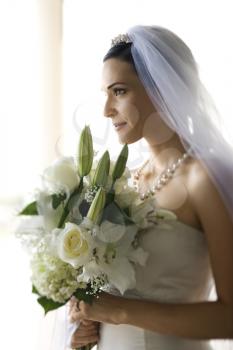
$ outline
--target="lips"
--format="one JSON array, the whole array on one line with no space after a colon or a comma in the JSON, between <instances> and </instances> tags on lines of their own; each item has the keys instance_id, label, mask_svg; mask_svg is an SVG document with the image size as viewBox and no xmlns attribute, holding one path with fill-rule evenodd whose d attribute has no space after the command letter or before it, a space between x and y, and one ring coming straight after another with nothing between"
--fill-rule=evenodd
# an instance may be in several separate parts
<instances>
[{"instance_id":1,"label":"lips","mask_svg":"<svg viewBox=\"0 0 233 350\"><path fill-rule=\"evenodd\" d=\"M128 123L124 122L120 122L122 123L114 123L115 129L117 132L121 130L123 127L124 129L124 126Z\"/></svg>"},{"instance_id":2,"label":"lips","mask_svg":"<svg viewBox=\"0 0 233 350\"><path fill-rule=\"evenodd\" d=\"M126 122L122 122L120 123L114 123L115 128L116 127L121 126L127 124Z\"/></svg>"}]
</instances>

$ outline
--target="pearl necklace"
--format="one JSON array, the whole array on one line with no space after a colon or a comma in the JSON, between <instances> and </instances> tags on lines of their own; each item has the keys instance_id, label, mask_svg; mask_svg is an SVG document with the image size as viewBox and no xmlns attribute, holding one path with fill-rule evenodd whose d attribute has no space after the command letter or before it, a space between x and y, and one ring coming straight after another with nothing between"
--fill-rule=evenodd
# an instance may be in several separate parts
<instances>
[{"instance_id":1,"label":"pearl necklace","mask_svg":"<svg viewBox=\"0 0 233 350\"><path fill-rule=\"evenodd\" d=\"M171 180L174 175L176 171L180 166L189 156L189 155L186 151L181 157L176 160L173 164L165 169L157 178L154 185L153 185L152 189L147 190L146 192L141 195L141 199L143 200L147 198L151 195L155 195L157 192L161 190L163 186L164 186ZM134 183L134 187L139 193L139 179L141 175L141 173L144 168L149 162L149 160L147 160L140 169L137 170L133 177L134 178L133 185Z\"/></svg>"}]
</instances>

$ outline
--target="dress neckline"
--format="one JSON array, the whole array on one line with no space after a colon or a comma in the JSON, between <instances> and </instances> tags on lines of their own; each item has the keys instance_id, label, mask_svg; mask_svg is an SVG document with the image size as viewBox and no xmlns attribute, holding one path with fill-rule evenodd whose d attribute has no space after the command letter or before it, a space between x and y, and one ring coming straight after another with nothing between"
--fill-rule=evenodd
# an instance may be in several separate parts
<instances>
[{"instance_id":1,"label":"dress neckline","mask_svg":"<svg viewBox=\"0 0 233 350\"><path fill-rule=\"evenodd\" d=\"M188 228L199 233L203 235L203 231L197 228L185 223L182 221L178 219L176 219L172 222L176 222L183 226ZM171 210L169 211L173 213ZM176 215L175 212L174 215Z\"/></svg>"}]
</instances>

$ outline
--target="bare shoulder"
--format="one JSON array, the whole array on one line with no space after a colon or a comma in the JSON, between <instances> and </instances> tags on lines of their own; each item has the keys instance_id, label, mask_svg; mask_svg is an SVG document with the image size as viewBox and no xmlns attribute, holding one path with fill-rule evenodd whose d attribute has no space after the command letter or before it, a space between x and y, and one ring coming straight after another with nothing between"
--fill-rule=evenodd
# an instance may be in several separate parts
<instances>
[{"instance_id":1,"label":"bare shoulder","mask_svg":"<svg viewBox=\"0 0 233 350\"><path fill-rule=\"evenodd\" d=\"M206 170L202 164L198 161L195 160L190 164L187 179L187 184L189 189L190 195L191 195L193 199L198 199L198 197L203 197L203 191L204 191L206 195L207 193L212 194L216 193L217 190L214 184Z\"/></svg>"},{"instance_id":2,"label":"bare shoulder","mask_svg":"<svg viewBox=\"0 0 233 350\"><path fill-rule=\"evenodd\" d=\"M224 222L233 224L229 216L229 213L224 203L220 193L215 185L213 180L208 173L204 166L198 161L194 161L191 165L188 174L187 183L191 200L196 211L203 225L206 225L206 220L208 220L210 215L213 219L213 214L223 224Z\"/></svg>"}]
</instances>

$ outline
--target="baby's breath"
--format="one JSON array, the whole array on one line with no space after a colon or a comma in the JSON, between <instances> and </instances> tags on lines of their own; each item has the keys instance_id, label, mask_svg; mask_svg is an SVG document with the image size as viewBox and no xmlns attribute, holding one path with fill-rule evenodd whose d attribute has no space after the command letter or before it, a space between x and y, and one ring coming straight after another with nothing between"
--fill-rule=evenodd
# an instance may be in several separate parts
<instances>
[{"instance_id":1,"label":"baby's breath","mask_svg":"<svg viewBox=\"0 0 233 350\"><path fill-rule=\"evenodd\" d=\"M98 190L98 187L96 186L92 186L88 189L87 190L87 191L84 196L85 200L89 203L92 203L96 194Z\"/></svg>"},{"instance_id":2,"label":"baby's breath","mask_svg":"<svg viewBox=\"0 0 233 350\"><path fill-rule=\"evenodd\" d=\"M106 286L107 282L108 284L108 279L106 274L103 273L91 280L91 286L92 290L91 294L96 295L99 291L101 288L102 287Z\"/></svg>"}]
</instances>

